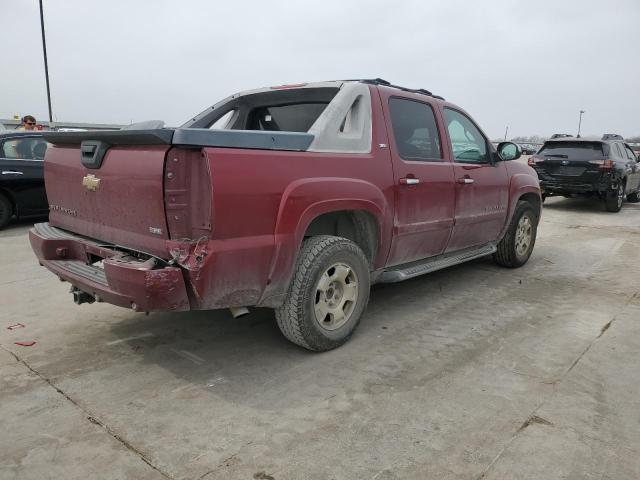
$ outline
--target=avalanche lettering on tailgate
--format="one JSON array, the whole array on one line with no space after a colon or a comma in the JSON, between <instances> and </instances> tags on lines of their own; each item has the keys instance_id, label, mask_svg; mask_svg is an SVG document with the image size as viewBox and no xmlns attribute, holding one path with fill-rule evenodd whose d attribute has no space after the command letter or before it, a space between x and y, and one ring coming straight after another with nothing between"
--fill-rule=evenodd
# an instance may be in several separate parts
<instances>
[{"instance_id":1,"label":"avalanche lettering on tailgate","mask_svg":"<svg viewBox=\"0 0 640 480\"><path fill-rule=\"evenodd\" d=\"M50 211L54 211L66 214L72 216L77 216L77 210L73 210L68 208L62 207L58 205L50 204L49 207Z\"/></svg>"}]
</instances>

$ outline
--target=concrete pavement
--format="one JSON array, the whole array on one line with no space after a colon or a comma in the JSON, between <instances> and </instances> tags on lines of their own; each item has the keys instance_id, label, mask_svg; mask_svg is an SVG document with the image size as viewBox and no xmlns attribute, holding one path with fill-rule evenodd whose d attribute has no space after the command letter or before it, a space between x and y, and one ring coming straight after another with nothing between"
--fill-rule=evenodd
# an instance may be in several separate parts
<instances>
[{"instance_id":1,"label":"concrete pavement","mask_svg":"<svg viewBox=\"0 0 640 480\"><path fill-rule=\"evenodd\" d=\"M365 319L350 342L332 353L312 354L289 343L279 334L272 311L260 309L235 321L224 311L144 315L103 304L75 306L65 284L37 265L26 239L29 224L16 225L0 233L0 447L0 479L331 479L640 479L640 204L626 204L618 215L604 212L598 201L552 198L546 202L535 251L528 265L516 270L499 269L489 258L398 284L375 286ZM17 346L18 341L37 341L32 347ZM26 327L10 330L5 327L20 322Z\"/></svg>"}]
</instances>

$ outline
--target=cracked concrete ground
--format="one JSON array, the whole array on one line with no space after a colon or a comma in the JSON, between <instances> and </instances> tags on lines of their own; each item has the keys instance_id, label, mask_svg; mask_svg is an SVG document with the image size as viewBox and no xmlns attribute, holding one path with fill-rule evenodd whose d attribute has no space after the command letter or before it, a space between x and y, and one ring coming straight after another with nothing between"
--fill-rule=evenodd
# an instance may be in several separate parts
<instances>
[{"instance_id":1,"label":"cracked concrete ground","mask_svg":"<svg viewBox=\"0 0 640 480\"><path fill-rule=\"evenodd\" d=\"M626 204L620 214L605 213L598 202L575 199L551 199L546 203L535 252L525 268L504 270L485 259L399 284L374 287L369 309L356 335L347 345L330 353L312 354L289 344L280 334L269 309L234 321L225 311L143 315L103 304L75 306L65 285L36 264L27 241L28 224L15 225L1 233L0 320L0 479L379 479L640 479L640 204ZM32 347L17 346L20 341L36 341ZM6 329L19 321L25 328Z\"/></svg>"}]
</instances>

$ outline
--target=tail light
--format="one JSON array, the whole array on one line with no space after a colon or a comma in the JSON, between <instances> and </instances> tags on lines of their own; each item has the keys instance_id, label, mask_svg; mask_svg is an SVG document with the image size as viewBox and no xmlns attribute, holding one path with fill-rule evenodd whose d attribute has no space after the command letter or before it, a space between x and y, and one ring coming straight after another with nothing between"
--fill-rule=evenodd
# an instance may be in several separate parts
<instances>
[{"instance_id":1,"label":"tail light","mask_svg":"<svg viewBox=\"0 0 640 480\"><path fill-rule=\"evenodd\" d=\"M210 234L212 230L212 190L211 175L207 159L200 150L191 150L175 148L168 152L165 164L164 199L167 223L171 239L197 239Z\"/></svg>"},{"instance_id":2,"label":"tail light","mask_svg":"<svg viewBox=\"0 0 640 480\"><path fill-rule=\"evenodd\" d=\"M608 171L613 170L614 166L614 161L611 159L606 159L604 160L595 160L589 161L589 163L594 165L598 165L599 170L606 171Z\"/></svg>"}]
</instances>

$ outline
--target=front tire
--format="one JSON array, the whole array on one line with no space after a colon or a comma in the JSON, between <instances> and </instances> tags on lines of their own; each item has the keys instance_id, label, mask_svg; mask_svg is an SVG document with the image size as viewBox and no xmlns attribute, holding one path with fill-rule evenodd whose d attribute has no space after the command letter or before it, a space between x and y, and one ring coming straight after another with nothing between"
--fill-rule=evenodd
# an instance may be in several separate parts
<instances>
[{"instance_id":1,"label":"front tire","mask_svg":"<svg viewBox=\"0 0 640 480\"><path fill-rule=\"evenodd\" d=\"M619 212L622 207L624 196L624 183L620 182L616 190L608 191L605 198L605 207L607 211L612 212Z\"/></svg>"},{"instance_id":2,"label":"front tire","mask_svg":"<svg viewBox=\"0 0 640 480\"><path fill-rule=\"evenodd\" d=\"M12 204L4 195L0 194L0 230L6 227L9 223L11 219L13 212Z\"/></svg>"},{"instance_id":3,"label":"front tire","mask_svg":"<svg viewBox=\"0 0 640 480\"><path fill-rule=\"evenodd\" d=\"M357 326L368 302L370 286L369 266L365 255L357 245L345 238L325 235L307 238L304 242L298 256L293 277L283 305L276 310L276 318L279 328L287 339L304 348L314 351L325 351L333 349L343 344L350 338Z\"/></svg>"},{"instance_id":4,"label":"front tire","mask_svg":"<svg viewBox=\"0 0 640 480\"><path fill-rule=\"evenodd\" d=\"M631 203L635 203L640 202L640 192L635 192L628 195L627 196L627 201Z\"/></svg>"},{"instance_id":5,"label":"front tire","mask_svg":"<svg viewBox=\"0 0 640 480\"><path fill-rule=\"evenodd\" d=\"M510 268L516 268L525 264L528 260L534 248L537 232L538 217L531 204L525 201L519 201L506 234L499 243L493 257L497 264Z\"/></svg>"}]
</instances>

